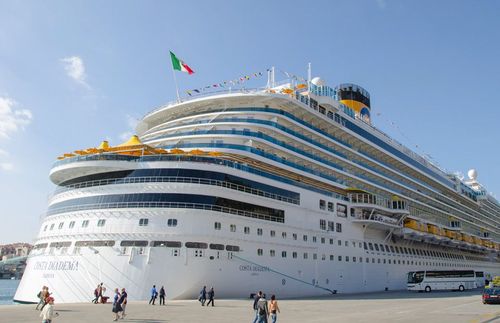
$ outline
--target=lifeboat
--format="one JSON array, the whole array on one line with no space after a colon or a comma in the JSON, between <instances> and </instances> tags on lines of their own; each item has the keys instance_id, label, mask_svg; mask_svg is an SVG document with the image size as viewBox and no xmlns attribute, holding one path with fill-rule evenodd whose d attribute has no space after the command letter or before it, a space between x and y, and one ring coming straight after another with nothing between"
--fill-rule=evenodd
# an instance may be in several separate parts
<instances>
[{"instance_id":1,"label":"lifeboat","mask_svg":"<svg viewBox=\"0 0 500 323\"><path fill-rule=\"evenodd\" d=\"M445 234L445 236L451 239L456 239L456 232L451 230L445 229L444 228Z\"/></svg>"},{"instance_id":2,"label":"lifeboat","mask_svg":"<svg viewBox=\"0 0 500 323\"><path fill-rule=\"evenodd\" d=\"M433 234L435 235L439 235L439 227L438 227L435 225L431 224L427 224L428 230L428 232Z\"/></svg>"},{"instance_id":3,"label":"lifeboat","mask_svg":"<svg viewBox=\"0 0 500 323\"><path fill-rule=\"evenodd\" d=\"M405 219L404 222L404 227L412 229L418 231L422 231L420 230L421 226L420 223L416 220L412 219Z\"/></svg>"}]
</instances>

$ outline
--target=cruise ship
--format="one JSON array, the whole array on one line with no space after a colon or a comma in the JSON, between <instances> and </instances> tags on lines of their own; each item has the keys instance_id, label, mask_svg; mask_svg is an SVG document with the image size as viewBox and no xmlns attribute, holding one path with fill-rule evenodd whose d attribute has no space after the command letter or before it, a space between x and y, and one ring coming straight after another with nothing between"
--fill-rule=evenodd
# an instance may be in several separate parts
<instances>
[{"instance_id":1,"label":"cruise ship","mask_svg":"<svg viewBox=\"0 0 500 323\"><path fill-rule=\"evenodd\" d=\"M283 298L406 289L408 272L423 270L474 270L478 286L500 272L500 203L480 184L476 170L469 170L468 180L446 172L373 126L369 92L356 84L343 84L333 87L317 76L304 82L293 79L278 83L270 71L267 87L204 93L164 105L146 114L136 127L137 135L115 147L104 141L97 146L66 153L58 157L50 171L50 180L57 186L51 196L15 299L19 302L37 302L36 295L42 286L48 286L58 303L90 301L97 285L102 282L110 294L115 287L126 287L131 300L148 300L151 286L165 286L168 299L196 299L202 286L213 286L218 298L243 298L260 289Z\"/></svg>"}]
</instances>

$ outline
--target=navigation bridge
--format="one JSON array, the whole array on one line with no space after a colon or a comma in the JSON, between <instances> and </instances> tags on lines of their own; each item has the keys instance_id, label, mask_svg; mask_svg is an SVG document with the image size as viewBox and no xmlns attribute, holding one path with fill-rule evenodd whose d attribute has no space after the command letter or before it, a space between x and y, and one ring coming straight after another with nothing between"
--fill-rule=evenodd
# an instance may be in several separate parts
<instances>
[{"instance_id":1,"label":"navigation bridge","mask_svg":"<svg viewBox=\"0 0 500 323\"><path fill-rule=\"evenodd\" d=\"M383 230L401 228L404 218L410 213L407 202L395 196L391 199L367 193L349 193L348 197L351 204L351 215L353 218L352 222L365 225L365 228L369 227Z\"/></svg>"}]
</instances>

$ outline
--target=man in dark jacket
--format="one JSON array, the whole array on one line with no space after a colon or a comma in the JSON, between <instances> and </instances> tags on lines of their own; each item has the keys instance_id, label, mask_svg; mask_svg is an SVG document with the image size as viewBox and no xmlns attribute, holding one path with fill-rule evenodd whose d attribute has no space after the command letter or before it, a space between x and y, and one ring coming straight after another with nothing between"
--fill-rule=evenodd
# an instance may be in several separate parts
<instances>
[{"instance_id":1,"label":"man in dark jacket","mask_svg":"<svg viewBox=\"0 0 500 323\"><path fill-rule=\"evenodd\" d=\"M253 323L257 323L259 318L257 307L257 304L259 300L262 295L262 291L259 291L254 297L253 308L255 312L255 318L253 322Z\"/></svg>"},{"instance_id":2,"label":"man in dark jacket","mask_svg":"<svg viewBox=\"0 0 500 323\"><path fill-rule=\"evenodd\" d=\"M199 301L200 301L202 306L206 305L205 304L206 298L206 286L203 286L202 290L200 292Z\"/></svg>"},{"instance_id":3,"label":"man in dark jacket","mask_svg":"<svg viewBox=\"0 0 500 323\"><path fill-rule=\"evenodd\" d=\"M207 304L208 307L211 302L212 306L214 306L214 290L212 286L208 293L208 296L209 300Z\"/></svg>"}]
</instances>

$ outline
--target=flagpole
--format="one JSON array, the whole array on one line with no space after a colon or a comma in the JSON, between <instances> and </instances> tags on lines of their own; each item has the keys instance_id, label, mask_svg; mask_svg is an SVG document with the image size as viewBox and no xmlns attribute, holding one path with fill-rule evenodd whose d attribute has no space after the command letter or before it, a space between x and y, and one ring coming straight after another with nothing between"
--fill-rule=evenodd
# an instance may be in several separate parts
<instances>
[{"instance_id":1,"label":"flagpole","mask_svg":"<svg viewBox=\"0 0 500 323\"><path fill-rule=\"evenodd\" d=\"M174 69L172 64L172 70L175 84L176 88L177 101L178 103L180 102L180 98L178 84L177 82L175 70Z\"/></svg>"}]
</instances>

